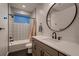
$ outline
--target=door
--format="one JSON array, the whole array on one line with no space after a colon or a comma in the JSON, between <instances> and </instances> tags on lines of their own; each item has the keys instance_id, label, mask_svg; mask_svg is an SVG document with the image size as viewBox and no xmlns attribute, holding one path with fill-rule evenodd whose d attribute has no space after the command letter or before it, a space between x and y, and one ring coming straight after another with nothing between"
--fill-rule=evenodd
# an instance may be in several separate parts
<instances>
[{"instance_id":1,"label":"door","mask_svg":"<svg viewBox=\"0 0 79 59\"><path fill-rule=\"evenodd\" d=\"M8 54L8 4L6 3L0 3L0 57L2 55L3 56Z\"/></svg>"}]
</instances>

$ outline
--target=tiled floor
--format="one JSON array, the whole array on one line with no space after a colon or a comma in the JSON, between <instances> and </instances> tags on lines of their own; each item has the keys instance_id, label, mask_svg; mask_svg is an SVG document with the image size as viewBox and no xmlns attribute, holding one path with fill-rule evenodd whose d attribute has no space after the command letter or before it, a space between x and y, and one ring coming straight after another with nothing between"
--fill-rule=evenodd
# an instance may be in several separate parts
<instances>
[{"instance_id":1,"label":"tiled floor","mask_svg":"<svg viewBox=\"0 0 79 59\"><path fill-rule=\"evenodd\" d=\"M14 52L8 54L8 56L32 56L31 52L30 54L28 54L26 49L25 49L23 50L22 50Z\"/></svg>"}]
</instances>

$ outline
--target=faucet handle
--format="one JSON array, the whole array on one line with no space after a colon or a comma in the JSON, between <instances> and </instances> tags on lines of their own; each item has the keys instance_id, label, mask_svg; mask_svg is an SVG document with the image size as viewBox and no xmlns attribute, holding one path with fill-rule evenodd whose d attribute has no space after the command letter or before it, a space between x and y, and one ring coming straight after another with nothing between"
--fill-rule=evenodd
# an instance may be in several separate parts
<instances>
[{"instance_id":1,"label":"faucet handle","mask_svg":"<svg viewBox=\"0 0 79 59\"><path fill-rule=\"evenodd\" d=\"M62 37L61 38L59 35L58 40L61 40Z\"/></svg>"},{"instance_id":2,"label":"faucet handle","mask_svg":"<svg viewBox=\"0 0 79 59\"><path fill-rule=\"evenodd\" d=\"M54 39L54 36L51 37Z\"/></svg>"}]
</instances>

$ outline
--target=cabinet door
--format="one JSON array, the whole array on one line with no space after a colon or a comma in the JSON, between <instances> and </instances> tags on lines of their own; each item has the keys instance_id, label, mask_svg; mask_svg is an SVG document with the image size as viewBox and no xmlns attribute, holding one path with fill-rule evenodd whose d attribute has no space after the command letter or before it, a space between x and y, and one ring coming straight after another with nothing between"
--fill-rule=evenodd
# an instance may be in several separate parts
<instances>
[{"instance_id":1,"label":"cabinet door","mask_svg":"<svg viewBox=\"0 0 79 59\"><path fill-rule=\"evenodd\" d=\"M36 48L37 50L36 49L37 56L42 56L42 50L40 46L39 48L38 44Z\"/></svg>"},{"instance_id":2,"label":"cabinet door","mask_svg":"<svg viewBox=\"0 0 79 59\"><path fill-rule=\"evenodd\" d=\"M43 56L43 54L42 47L38 45L40 44L37 44L40 42L33 40L32 45L32 52L33 56Z\"/></svg>"},{"instance_id":3,"label":"cabinet door","mask_svg":"<svg viewBox=\"0 0 79 59\"><path fill-rule=\"evenodd\" d=\"M32 55L35 56L37 55L36 50L36 44L33 40L32 47Z\"/></svg>"},{"instance_id":4,"label":"cabinet door","mask_svg":"<svg viewBox=\"0 0 79 59\"><path fill-rule=\"evenodd\" d=\"M40 56L44 56L44 51L42 46L39 46L37 43L37 55Z\"/></svg>"}]
</instances>

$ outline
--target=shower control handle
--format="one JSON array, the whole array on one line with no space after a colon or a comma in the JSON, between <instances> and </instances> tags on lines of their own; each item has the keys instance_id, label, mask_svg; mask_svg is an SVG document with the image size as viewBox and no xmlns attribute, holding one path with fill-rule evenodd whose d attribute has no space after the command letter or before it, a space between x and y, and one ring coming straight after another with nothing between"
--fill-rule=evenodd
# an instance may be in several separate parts
<instances>
[{"instance_id":1,"label":"shower control handle","mask_svg":"<svg viewBox=\"0 0 79 59\"><path fill-rule=\"evenodd\" d=\"M6 29L4 28L0 28L0 30Z\"/></svg>"}]
</instances>

